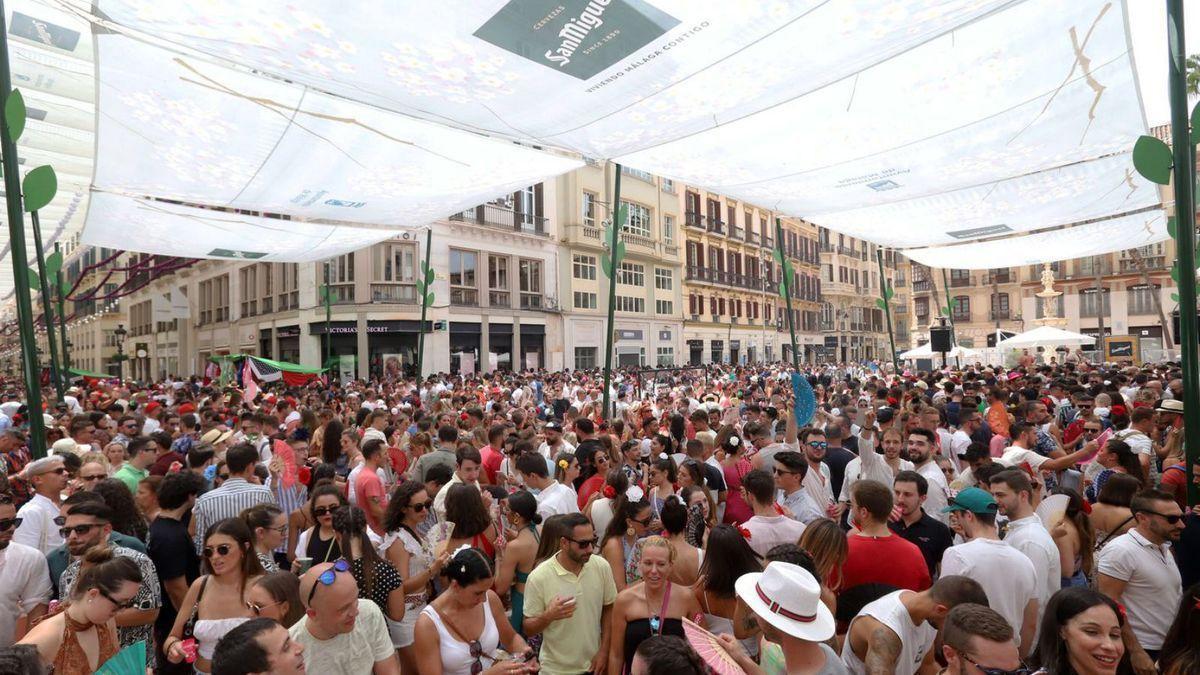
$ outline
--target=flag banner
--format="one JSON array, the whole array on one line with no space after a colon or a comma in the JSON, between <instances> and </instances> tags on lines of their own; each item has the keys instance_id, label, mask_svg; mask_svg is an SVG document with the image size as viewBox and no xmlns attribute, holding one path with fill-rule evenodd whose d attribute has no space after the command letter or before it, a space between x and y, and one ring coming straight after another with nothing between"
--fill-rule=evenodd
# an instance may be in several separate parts
<instances>
[{"instance_id":1,"label":"flag banner","mask_svg":"<svg viewBox=\"0 0 1200 675\"><path fill-rule=\"evenodd\" d=\"M246 401L252 402L257 398L259 391L252 368L252 359L246 358L244 361L242 371L242 383Z\"/></svg>"},{"instance_id":2,"label":"flag banner","mask_svg":"<svg viewBox=\"0 0 1200 675\"><path fill-rule=\"evenodd\" d=\"M248 356L244 358L257 379L263 382L272 382L282 380L282 369L266 361Z\"/></svg>"}]
</instances>

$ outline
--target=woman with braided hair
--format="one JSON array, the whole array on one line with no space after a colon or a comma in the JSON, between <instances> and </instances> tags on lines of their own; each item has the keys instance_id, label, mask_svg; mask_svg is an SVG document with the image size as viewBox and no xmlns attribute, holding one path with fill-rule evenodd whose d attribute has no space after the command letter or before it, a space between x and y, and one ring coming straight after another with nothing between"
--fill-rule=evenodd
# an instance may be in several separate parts
<instances>
[{"instance_id":1,"label":"woman with braided hair","mask_svg":"<svg viewBox=\"0 0 1200 675\"><path fill-rule=\"evenodd\" d=\"M390 562L381 557L368 537L366 515L363 510L353 506L343 506L334 511L332 523L343 556L351 565L351 572L358 586L359 598L372 600L390 621L401 621L405 613L405 597L401 576Z\"/></svg>"}]
</instances>

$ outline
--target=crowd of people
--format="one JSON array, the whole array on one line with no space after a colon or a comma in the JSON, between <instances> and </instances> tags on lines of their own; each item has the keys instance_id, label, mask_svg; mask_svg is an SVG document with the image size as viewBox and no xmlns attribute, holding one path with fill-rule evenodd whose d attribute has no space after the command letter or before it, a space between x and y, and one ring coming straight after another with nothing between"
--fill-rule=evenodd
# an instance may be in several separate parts
<instances>
[{"instance_id":1,"label":"crowd of people","mask_svg":"<svg viewBox=\"0 0 1200 675\"><path fill-rule=\"evenodd\" d=\"M86 379L46 406L47 453L34 460L20 381L0 384L0 673L88 674L130 649L155 673L485 674L522 673L1048 673L1200 673L1200 510L1189 509L1182 386L1176 367L1074 363L896 372L890 364L810 365L803 371L817 402L812 419L800 419L788 364L617 372L606 416L603 375L593 371L437 375L422 379L268 385L251 401L239 389L199 378L143 384Z\"/></svg>"}]
</instances>

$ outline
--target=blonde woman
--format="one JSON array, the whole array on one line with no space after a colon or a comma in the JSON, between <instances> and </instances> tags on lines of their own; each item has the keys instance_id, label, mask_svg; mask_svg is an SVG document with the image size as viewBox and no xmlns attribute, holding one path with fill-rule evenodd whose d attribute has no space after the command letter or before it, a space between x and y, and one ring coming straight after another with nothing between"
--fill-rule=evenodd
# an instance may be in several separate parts
<instances>
[{"instance_id":1,"label":"blonde woman","mask_svg":"<svg viewBox=\"0 0 1200 675\"><path fill-rule=\"evenodd\" d=\"M683 617L694 617L701 613L701 607L694 594L685 586L675 584L670 580L676 557L675 551L668 540L659 536L652 536L642 541L642 554L639 562L641 581L630 586L618 594L612 613L612 627L607 668L608 675L618 675L630 671L634 653L643 641L654 636L669 635L684 638L682 621Z\"/></svg>"}]
</instances>

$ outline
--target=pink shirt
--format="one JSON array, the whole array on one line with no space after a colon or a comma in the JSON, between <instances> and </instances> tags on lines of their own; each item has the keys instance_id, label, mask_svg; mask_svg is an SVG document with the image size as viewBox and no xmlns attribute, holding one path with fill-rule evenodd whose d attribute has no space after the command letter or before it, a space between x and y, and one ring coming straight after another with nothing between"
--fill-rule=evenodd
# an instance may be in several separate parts
<instances>
[{"instance_id":1,"label":"pink shirt","mask_svg":"<svg viewBox=\"0 0 1200 675\"><path fill-rule=\"evenodd\" d=\"M372 510L366 506L371 497L376 497L380 507L386 511L387 505L387 497L382 483L375 471L364 469L358 473L355 482L355 494L365 514L369 526L376 534L381 536L386 533L381 522L372 515Z\"/></svg>"}]
</instances>

